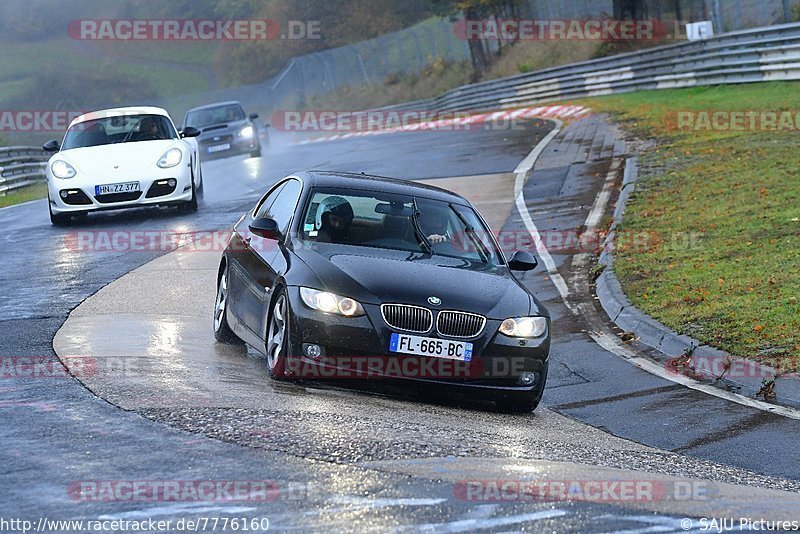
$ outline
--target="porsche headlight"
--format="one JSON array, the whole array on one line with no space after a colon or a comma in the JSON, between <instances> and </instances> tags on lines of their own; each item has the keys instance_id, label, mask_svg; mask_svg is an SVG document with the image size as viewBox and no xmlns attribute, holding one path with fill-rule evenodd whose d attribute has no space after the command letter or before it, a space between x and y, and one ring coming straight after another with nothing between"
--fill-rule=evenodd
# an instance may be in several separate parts
<instances>
[{"instance_id":1,"label":"porsche headlight","mask_svg":"<svg viewBox=\"0 0 800 534\"><path fill-rule=\"evenodd\" d=\"M254 133L254 128L251 126L246 126L239 131L239 136L244 137L252 137Z\"/></svg>"},{"instance_id":2,"label":"porsche headlight","mask_svg":"<svg viewBox=\"0 0 800 534\"><path fill-rule=\"evenodd\" d=\"M364 310L360 303L351 298L339 296L329 292L321 291L309 288L301 287L300 292L301 298L306 305L311 308L319 311L351 317L364 315Z\"/></svg>"},{"instance_id":3,"label":"porsche headlight","mask_svg":"<svg viewBox=\"0 0 800 534\"><path fill-rule=\"evenodd\" d=\"M160 159L157 164L159 168L169 168L173 167L177 165L181 162L182 158L182 153L180 149L176 148L172 148L165 153Z\"/></svg>"},{"instance_id":4,"label":"porsche headlight","mask_svg":"<svg viewBox=\"0 0 800 534\"><path fill-rule=\"evenodd\" d=\"M542 336L547 331L547 319L544 317L521 317L517 318L509 318L503 321L499 329L501 333L509 337L530 338L534 338Z\"/></svg>"},{"instance_id":5,"label":"porsche headlight","mask_svg":"<svg viewBox=\"0 0 800 534\"><path fill-rule=\"evenodd\" d=\"M52 163L51 168L52 173L56 178L66 179L74 177L76 173L75 169L68 163L62 160L57 160Z\"/></svg>"}]
</instances>

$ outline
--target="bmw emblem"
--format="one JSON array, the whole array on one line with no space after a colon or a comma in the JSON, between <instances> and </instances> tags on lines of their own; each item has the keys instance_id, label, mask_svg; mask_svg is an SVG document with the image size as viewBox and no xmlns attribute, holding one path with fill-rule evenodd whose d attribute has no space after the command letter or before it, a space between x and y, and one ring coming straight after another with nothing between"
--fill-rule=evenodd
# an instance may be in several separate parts
<instances>
[{"instance_id":1,"label":"bmw emblem","mask_svg":"<svg viewBox=\"0 0 800 534\"><path fill-rule=\"evenodd\" d=\"M431 296L426 300L432 305L437 306L441 304L441 299L435 296Z\"/></svg>"}]
</instances>

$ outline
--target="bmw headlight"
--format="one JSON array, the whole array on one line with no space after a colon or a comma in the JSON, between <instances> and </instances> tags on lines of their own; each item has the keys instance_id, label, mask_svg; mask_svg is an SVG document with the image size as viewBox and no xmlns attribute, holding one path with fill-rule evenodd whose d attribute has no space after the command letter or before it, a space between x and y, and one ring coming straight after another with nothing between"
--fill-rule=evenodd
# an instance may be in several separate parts
<instances>
[{"instance_id":1,"label":"bmw headlight","mask_svg":"<svg viewBox=\"0 0 800 534\"><path fill-rule=\"evenodd\" d=\"M364 310L360 303L351 298L339 296L329 292L321 291L309 288L301 287L300 292L301 298L306 305L311 308L319 311L351 317L364 315Z\"/></svg>"},{"instance_id":2,"label":"bmw headlight","mask_svg":"<svg viewBox=\"0 0 800 534\"><path fill-rule=\"evenodd\" d=\"M254 133L254 128L251 126L245 126L244 128L239 131L239 136L244 137L252 137Z\"/></svg>"},{"instance_id":3,"label":"bmw headlight","mask_svg":"<svg viewBox=\"0 0 800 534\"><path fill-rule=\"evenodd\" d=\"M542 336L547 331L547 319L544 317L522 317L518 318L509 318L503 321L499 329L501 333L509 337L530 338L534 338Z\"/></svg>"},{"instance_id":4,"label":"bmw headlight","mask_svg":"<svg viewBox=\"0 0 800 534\"><path fill-rule=\"evenodd\" d=\"M74 177L76 173L75 169L68 163L62 160L57 160L52 163L51 168L52 173L56 178L66 179Z\"/></svg>"},{"instance_id":5,"label":"bmw headlight","mask_svg":"<svg viewBox=\"0 0 800 534\"><path fill-rule=\"evenodd\" d=\"M173 167L177 165L181 162L182 158L182 153L180 149L176 148L172 148L165 153L160 159L157 164L159 168L169 168Z\"/></svg>"}]
</instances>

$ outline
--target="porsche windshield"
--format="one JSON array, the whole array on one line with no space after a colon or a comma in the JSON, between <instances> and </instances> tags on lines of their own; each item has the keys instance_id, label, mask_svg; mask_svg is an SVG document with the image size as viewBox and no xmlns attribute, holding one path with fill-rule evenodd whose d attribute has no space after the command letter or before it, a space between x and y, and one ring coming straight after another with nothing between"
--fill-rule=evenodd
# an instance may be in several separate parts
<instances>
[{"instance_id":1,"label":"porsche windshield","mask_svg":"<svg viewBox=\"0 0 800 534\"><path fill-rule=\"evenodd\" d=\"M152 114L139 114L135 115L118 115L89 120L74 125L69 128L64 139L63 150L119 143L155 140L177 139L178 135L169 119L165 116Z\"/></svg>"},{"instance_id":2,"label":"porsche windshield","mask_svg":"<svg viewBox=\"0 0 800 534\"><path fill-rule=\"evenodd\" d=\"M303 241L400 250L412 252L424 252L494 265L502 264L503 260L488 230L475 212L471 208L457 204L423 198L374 192L357 192L346 189L315 190L306 209L300 234Z\"/></svg>"}]
</instances>

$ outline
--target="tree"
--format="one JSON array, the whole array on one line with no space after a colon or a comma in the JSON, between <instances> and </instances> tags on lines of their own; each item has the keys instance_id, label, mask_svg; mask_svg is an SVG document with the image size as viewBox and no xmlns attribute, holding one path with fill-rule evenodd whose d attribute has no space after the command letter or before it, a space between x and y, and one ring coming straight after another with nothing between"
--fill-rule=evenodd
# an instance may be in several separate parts
<instances>
[{"instance_id":1,"label":"tree","mask_svg":"<svg viewBox=\"0 0 800 534\"><path fill-rule=\"evenodd\" d=\"M467 21L486 21L493 18L497 20L511 20L519 18L519 7L521 0L433 0L436 11L440 16L448 16L454 19L462 17ZM467 39L472 65L475 73L479 75L485 72L491 62L491 50L485 37L473 38L467 34ZM502 52L503 40L498 40L497 55Z\"/></svg>"}]
</instances>

